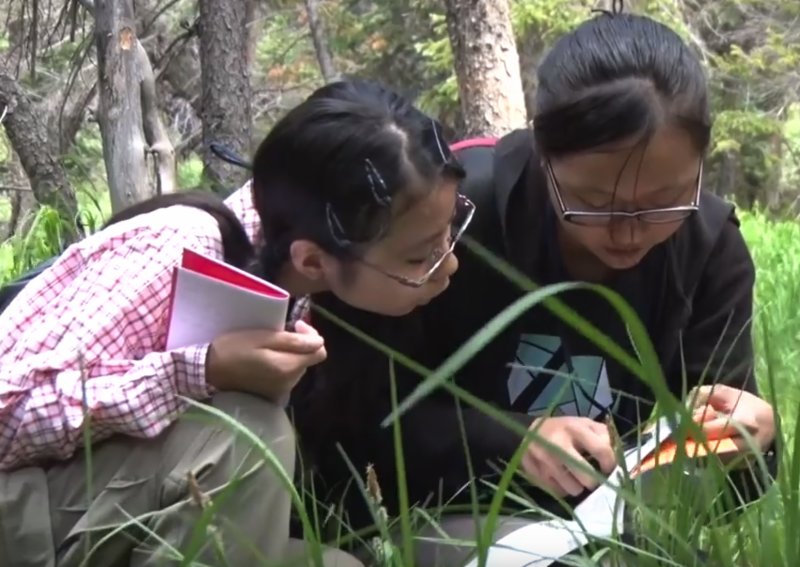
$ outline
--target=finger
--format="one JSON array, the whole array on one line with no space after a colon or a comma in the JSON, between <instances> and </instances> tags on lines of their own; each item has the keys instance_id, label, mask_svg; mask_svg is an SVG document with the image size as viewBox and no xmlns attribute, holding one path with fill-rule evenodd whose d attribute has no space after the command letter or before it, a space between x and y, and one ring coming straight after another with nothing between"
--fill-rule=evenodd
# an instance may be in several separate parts
<instances>
[{"instance_id":1,"label":"finger","mask_svg":"<svg viewBox=\"0 0 800 567\"><path fill-rule=\"evenodd\" d=\"M315 352L324 345L324 341L320 335L308 335L285 331L255 330L246 330L228 334L224 337L227 342L233 342L238 345L258 349L266 349L281 352L290 352L298 354L307 354Z\"/></svg>"},{"instance_id":2,"label":"finger","mask_svg":"<svg viewBox=\"0 0 800 567\"><path fill-rule=\"evenodd\" d=\"M292 352L263 350L265 362L271 367L274 373L288 380L293 380L304 373L309 368L316 365L325 360L326 354L325 349L322 348L312 353L300 354Z\"/></svg>"},{"instance_id":3,"label":"finger","mask_svg":"<svg viewBox=\"0 0 800 567\"><path fill-rule=\"evenodd\" d=\"M702 406L695 409L692 416L692 420L698 423L702 423L710 421L716 419L719 413L710 406L706 405L707 406Z\"/></svg>"},{"instance_id":4,"label":"finger","mask_svg":"<svg viewBox=\"0 0 800 567\"><path fill-rule=\"evenodd\" d=\"M701 386L693 389L689 394L687 400L691 407L696 408L709 405L709 401L712 395L713 386Z\"/></svg>"},{"instance_id":5,"label":"finger","mask_svg":"<svg viewBox=\"0 0 800 567\"><path fill-rule=\"evenodd\" d=\"M556 482L538 466L536 457L529 451L522 457L521 466L523 473L530 482L535 486L541 488L562 498L566 493L557 482Z\"/></svg>"},{"instance_id":6,"label":"finger","mask_svg":"<svg viewBox=\"0 0 800 567\"><path fill-rule=\"evenodd\" d=\"M741 390L720 384L709 386L704 386L694 389L690 397L690 401L695 408L705 406L710 406L719 411L731 413L739 402L744 392Z\"/></svg>"},{"instance_id":7,"label":"finger","mask_svg":"<svg viewBox=\"0 0 800 567\"><path fill-rule=\"evenodd\" d=\"M581 450L588 454L596 460L601 471L605 474L611 473L617 466L616 459L610 439L609 431L606 430L599 434L592 432L576 440L576 446Z\"/></svg>"},{"instance_id":8,"label":"finger","mask_svg":"<svg viewBox=\"0 0 800 567\"><path fill-rule=\"evenodd\" d=\"M564 466L557 474L557 476L552 478L552 482L557 483L560 488L561 493L573 496L580 496L586 489L586 488L568 467Z\"/></svg>"},{"instance_id":9,"label":"finger","mask_svg":"<svg viewBox=\"0 0 800 567\"><path fill-rule=\"evenodd\" d=\"M751 434L755 433L757 428L752 424L736 420L729 416L722 416L702 423L702 429L709 440L723 439L727 437L734 437L741 436L741 432L739 428L743 428Z\"/></svg>"},{"instance_id":10,"label":"finger","mask_svg":"<svg viewBox=\"0 0 800 567\"><path fill-rule=\"evenodd\" d=\"M281 331L273 334L269 343L263 348L268 348L272 350L297 354L313 354L320 350L324 345L324 340L319 334L304 334L295 332Z\"/></svg>"},{"instance_id":11,"label":"finger","mask_svg":"<svg viewBox=\"0 0 800 567\"><path fill-rule=\"evenodd\" d=\"M588 423L588 429L594 433L599 436L604 436L610 440L610 434L608 426L604 423L597 422L593 420Z\"/></svg>"},{"instance_id":12,"label":"finger","mask_svg":"<svg viewBox=\"0 0 800 567\"><path fill-rule=\"evenodd\" d=\"M320 336L318 332L314 327L302 320L298 320L295 324L295 332L299 334L313 336Z\"/></svg>"},{"instance_id":13,"label":"finger","mask_svg":"<svg viewBox=\"0 0 800 567\"><path fill-rule=\"evenodd\" d=\"M584 489L594 489L600 484L589 471L594 470L590 463L580 455L580 453L573 447L565 448L568 455L572 458L569 463L563 463L565 476L572 476L581 486L577 493L569 492L573 495L579 495ZM555 477L561 482L564 487L562 476L559 475Z\"/></svg>"},{"instance_id":14,"label":"finger","mask_svg":"<svg viewBox=\"0 0 800 567\"><path fill-rule=\"evenodd\" d=\"M301 355L305 357L305 363L306 367L314 366L324 361L327 357L327 353L324 346L319 349L311 354Z\"/></svg>"},{"instance_id":15,"label":"finger","mask_svg":"<svg viewBox=\"0 0 800 567\"><path fill-rule=\"evenodd\" d=\"M548 487L555 495L562 497L568 495L573 496L577 496L583 493L585 488L572 473L569 468L558 459L550 454L545 454L543 457L535 454L531 457L539 464L539 474L538 479L541 484Z\"/></svg>"}]
</instances>

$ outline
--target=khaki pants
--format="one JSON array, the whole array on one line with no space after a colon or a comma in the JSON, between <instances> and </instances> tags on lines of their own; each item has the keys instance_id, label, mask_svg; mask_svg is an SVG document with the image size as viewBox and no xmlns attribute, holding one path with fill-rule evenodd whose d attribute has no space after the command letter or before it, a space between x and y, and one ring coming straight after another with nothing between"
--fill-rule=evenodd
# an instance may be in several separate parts
<instances>
[{"instance_id":1,"label":"khaki pants","mask_svg":"<svg viewBox=\"0 0 800 567\"><path fill-rule=\"evenodd\" d=\"M149 441L120 436L96 444L88 454L92 467L87 469L87 454L79 453L71 461L44 468L28 468L0 475L0 566L22 567L175 567L195 551L195 565L245 567L266 565L305 566L312 564L306 544L289 540L289 517L292 504L289 492L272 467L252 445L209 414L192 408L161 436ZM290 480L294 475L295 443L293 430L283 408L244 394L224 393L216 395L209 404L236 419L267 444ZM201 492L218 505L210 530L199 523L204 508L190 489L189 476L195 477ZM358 561L338 550L325 549L325 566L362 567Z\"/></svg>"}]
</instances>

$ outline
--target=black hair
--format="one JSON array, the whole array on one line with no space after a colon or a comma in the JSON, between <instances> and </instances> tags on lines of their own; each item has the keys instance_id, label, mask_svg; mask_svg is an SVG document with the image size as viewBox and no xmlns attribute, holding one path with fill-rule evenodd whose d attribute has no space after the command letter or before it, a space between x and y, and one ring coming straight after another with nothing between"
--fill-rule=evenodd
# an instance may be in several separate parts
<instances>
[{"instance_id":1,"label":"black hair","mask_svg":"<svg viewBox=\"0 0 800 567\"><path fill-rule=\"evenodd\" d=\"M155 197L115 214L107 225L168 206L183 205L201 208L216 218L221 228L226 261L241 267L246 265L266 280L274 280L288 259L291 242L300 239L312 241L328 253L346 262L355 258L384 235L393 217L436 188L443 177L458 181L466 175L443 138L441 125L392 91L372 83L354 80L327 84L285 115L272 129L257 150L252 161L252 198L261 223L264 245L255 253L239 220L218 196L209 193L183 192ZM335 437L341 426L355 424L347 420L365 412L369 397L377 394L370 383L384 389L386 383L372 378L388 377L388 361L333 322L316 315L313 324L326 341L327 360L302 381L292 400L301 445L313 451ZM329 292L314 296L312 301L387 344L400 347L408 336L419 336L415 331L403 332L404 324L345 304Z\"/></svg>"},{"instance_id":2,"label":"black hair","mask_svg":"<svg viewBox=\"0 0 800 567\"><path fill-rule=\"evenodd\" d=\"M683 40L670 28L645 16L606 12L585 22L558 40L539 65L534 117L534 137L539 154L546 158L555 158L588 150L635 137L645 142L662 123L673 122L686 129L699 152L705 152L710 141L711 124L708 90L704 70L697 56Z\"/></svg>"},{"instance_id":3,"label":"black hair","mask_svg":"<svg viewBox=\"0 0 800 567\"><path fill-rule=\"evenodd\" d=\"M159 195L132 205L112 215L103 226L104 228L159 209L180 205L197 208L211 215L219 224L224 254L223 260L227 263L239 268L245 268L254 258L255 250L243 226L232 210L228 208L220 197L213 193L200 190L187 190L174 193Z\"/></svg>"},{"instance_id":4,"label":"black hair","mask_svg":"<svg viewBox=\"0 0 800 567\"><path fill-rule=\"evenodd\" d=\"M466 174L445 142L440 124L395 93L376 84L355 80L331 83L319 89L308 100L288 113L272 130L256 152L253 162L253 198L264 229L265 246L259 257L265 279L272 279L288 257L290 244L297 239L310 240L347 265L369 244L381 239L390 220L439 185L441 177L459 181ZM343 430L355 428L368 413L376 396L384 396L389 374L387 359L317 312L311 323L326 340L327 360L312 371L292 396L295 423L302 447L313 461L323 450L333 448ZM371 313L347 305L329 292L312 296L312 301L388 346L402 347L407 338L419 335L406 329L407 322Z\"/></svg>"},{"instance_id":5,"label":"black hair","mask_svg":"<svg viewBox=\"0 0 800 567\"><path fill-rule=\"evenodd\" d=\"M293 109L273 128L257 150L253 162L253 199L263 226L265 246L259 258L265 279L272 279L288 258L290 242L300 239L313 241L329 254L345 261L357 256L363 247L383 237L391 217L438 185L437 180L443 176L458 180L464 176L464 171L450 153L442 138L440 125L397 94L376 84L356 80L331 83L317 90L303 103Z\"/></svg>"}]
</instances>

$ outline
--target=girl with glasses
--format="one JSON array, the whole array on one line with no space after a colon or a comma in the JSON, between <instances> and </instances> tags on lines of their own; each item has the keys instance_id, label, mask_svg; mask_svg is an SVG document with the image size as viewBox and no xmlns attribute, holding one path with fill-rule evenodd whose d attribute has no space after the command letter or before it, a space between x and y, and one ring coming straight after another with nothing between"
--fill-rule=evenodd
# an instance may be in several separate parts
<instances>
[{"instance_id":1,"label":"girl with glasses","mask_svg":"<svg viewBox=\"0 0 800 567\"><path fill-rule=\"evenodd\" d=\"M267 445L291 479L296 459L294 429L282 404L288 396L294 408L297 383L338 381L337 375L313 370L337 349L312 326L307 306L318 297L334 296L355 310L388 320L409 313L445 290L458 265L451 249L472 218L474 206L457 187L465 174L442 138L440 125L393 92L366 82L346 81L323 86L280 120L255 152L252 181L223 202L206 193L164 195L115 215L104 229L69 248L53 265L26 285L0 316L4 335L0 342L0 536L16 544L5 552L9 564L37 567L143 567L178 564L194 549L194 562L217 565L222 552L227 565L311 564L308 545L289 538L291 496L271 466L230 429L187 403L186 397L210 405L239 421ZM249 331L222 336L210 343L166 352L170 283L185 248L247 269L287 290L295 300L287 332ZM220 498L212 519L222 547L197 529L207 498ZM356 559L328 550L325 565L358 566ZM323 415L314 427L329 428Z\"/></svg>"},{"instance_id":2,"label":"girl with glasses","mask_svg":"<svg viewBox=\"0 0 800 567\"><path fill-rule=\"evenodd\" d=\"M588 282L606 285L624 297L647 327L673 396L714 409L720 416L703 425L711 435L737 434L728 421L731 417L746 426L764 450L769 450L775 432L772 408L757 394L751 339L754 267L731 205L702 189L704 157L708 154L712 125L707 83L701 61L673 30L649 18L616 12L596 15L559 39L539 64L532 129L517 130L498 140L469 140L456 154L468 173L462 190L477 204L477 213L467 233L535 283ZM634 433L652 413L655 395L645 383L542 305L538 305L503 330L452 378L461 388L503 410L513 420L532 429L587 466L589 460L606 475L616 466L607 420L611 419L622 436ZM473 407L457 407L451 394L438 389L409 409L402 418L403 464L410 501L436 508L471 503L470 482L488 477L494 483L521 443L520 436ZM436 368L524 292L466 247L458 250L460 268L446 292L412 315L420 329L402 352L428 368ZM359 456L358 467L371 463L382 480L384 501L391 517L399 512L390 430L379 425L393 410L386 390L361 403L363 418L351 435L340 439L346 454ZM596 478L533 442L526 447L520 470L530 479L530 502L561 512L550 492L576 503L597 486ZM583 289L560 294L559 298L636 359L628 329L618 313L597 293ZM474 549L420 540L415 565L465 565ZM475 522L467 505L467 516L448 516L422 535L441 539L441 529L455 540L475 540ZM394 373L399 400L412 391L421 379L398 364ZM506 518L495 535L496 539L532 520ZM478 480L477 489L488 500L495 492ZM540 553L547 555L547 542L541 542ZM331 393L337 407L342 399Z\"/></svg>"}]
</instances>

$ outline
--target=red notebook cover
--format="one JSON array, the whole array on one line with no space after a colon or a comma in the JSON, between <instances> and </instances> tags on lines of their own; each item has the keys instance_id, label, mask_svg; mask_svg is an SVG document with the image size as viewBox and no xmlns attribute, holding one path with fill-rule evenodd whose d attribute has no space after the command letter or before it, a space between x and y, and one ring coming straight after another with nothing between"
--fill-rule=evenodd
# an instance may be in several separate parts
<instances>
[{"instance_id":1,"label":"red notebook cover","mask_svg":"<svg viewBox=\"0 0 800 567\"><path fill-rule=\"evenodd\" d=\"M226 264L221 261L210 258L188 249L184 249L181 264L182 268L231 285L243 289L269 297L279 299L288 298L289 294L280 288ZM170 301L167 316L168 325L166 337L170 336L172 316L174 307L178 270L177 266L174 270L171 284Z\"/></svg>"},{"instance_id":2,"label":"red notebook cover","mask_svg":"<svg viewBox=\"0 0 800 567\"><path fill-rule=\"evenodd\" d=\"M186 269L249 291L276 298L288 298L287 292L269 283L229 265L185 248L182 259L182 267Z\"/></svg>"}]
</instances>

